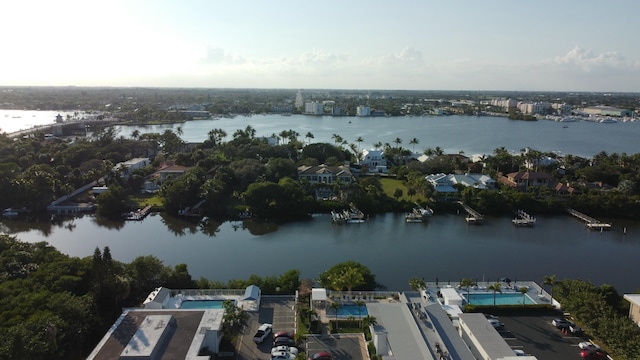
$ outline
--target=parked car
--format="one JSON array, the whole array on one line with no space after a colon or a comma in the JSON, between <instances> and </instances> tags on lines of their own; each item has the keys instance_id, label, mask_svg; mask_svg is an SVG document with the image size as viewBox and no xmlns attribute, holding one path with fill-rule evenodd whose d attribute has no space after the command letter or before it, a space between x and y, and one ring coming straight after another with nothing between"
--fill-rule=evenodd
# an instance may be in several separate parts
<instances>
[{"instance_id":1,"label":"parked car","mask_svg":"<svg viewBox=\"0 0 640 360\"><path fill-rule=\"evenodd\" d=\"M523 350L517 349L515 349L513 350L517 357L518 356L526 356L526 354Z\"/></svg>"},{"instance_id":2,"label":"parked car","mask_svg":"<svg viewBox=\"0 0 640 360\"><path fill-rule=\"evenodd\" d=\"M283 351L275 354L271 354L271 359L274 360L295 360L296 356L288 352Z\"/></svg>"},{"instance_id":3,"label":"parked car","mask_svg":"<svg viewBox=\"0 0 640 360\"><path fill-rule=\"evenodd\" d=\"M570 321L565 319L559 318L557 318L552 320L552 325L558 328L568 327L572 325L575 325Z\"/></svg>"},{"instance_id":4,"label":"parked car","mask_svg":"<svg viewBox=\"0 0 640 360\"><path fill-rule=\"evenodd\" d=\"M321 351L321 352L316 353L309 357L309 360L332 360L332 357L330 353L325 351Z\"/></svg>"},{"instance_id":5,"label":"parked car","mask_svg":"<svg viewBox=\"0 0 640 360\"><path fill-rule=\"evenodd\" d=\"M587 341L585 342L580 342L578 345L580 349L585 350L592 350L590 351L600 350L600 347L592 342Z\"/></svg>"},{"instance_id":6,"label":"parked car","mask_svg":"<svg viewBox=\"0 0 640 360\"><path fill-rule=\"evenodd\" d=\"M267 323L263 323L258 329L255 335L254 336L254 342L258 343L258 344L263 342L270 333L271 335L272 329L272 324Z\"/></svg>"},{"instance_id":7,"label":"parked car","mask_svg":"<svg viewBox=\"0 0 640 360\"><path fill-rule=\"evenodd\" d=\"M502 329L504 326L505 325L498 320L496 319L487 319L490 324L495 328L498 329Z\"/></svg>"},{"instance_id":8,"label":"parked car","mask_svg":"<svg viewBox=\"0 0 640 360\"><path fill-rule=\"evenodd\" d=\"M606 354L602 351L598 350L593 351L589 350L583 350L580 352L580 356L584 359L589 360L599 360L604 359L606 358Z\"/></svg>"},{"instance_id":9,"label":"parked car","mask_svg":"<svg viewBox=\"0 0 640 360\"><path fill-rule=\"evenodd\" d=\"M272 357L280 354L284 352L291 354L295 357L298 353L299 352L298 348L284 345L280 345L282 346L273 347L271 351L271 353Z\"/></svg>"},{"instance_id":10,"label":"parked car","mask_svg":"<svg viewBox=\"0 0 640 360\"><path fill-rule=\"evenodd\" d=\"M280 331L274 334L274 340L280 337L286 337L292 339L294 339L294 335L291 333L287 331Z\"/></svg>"},{"instance_id":11,"label":"parked car","mask_svg":"<svg viewBox=\"0 0 640 360\"><path fill-rule=\"evenodd\" d=\"M578 334L578 335L583 333L583 329L575 325L570 325L569 327L569 331L573 334Z\"/></svg>"},{"instance_id":12,"label":"parked car","mask_svg":"<svg viewBox=\"0 0 640 360\"><path fill-rule=\"evenodd\" d=\"M273 347L284 346L292 347L296 345L294 339L283 336L280 336L274 340Z\"/></svg>"}]
</instances>

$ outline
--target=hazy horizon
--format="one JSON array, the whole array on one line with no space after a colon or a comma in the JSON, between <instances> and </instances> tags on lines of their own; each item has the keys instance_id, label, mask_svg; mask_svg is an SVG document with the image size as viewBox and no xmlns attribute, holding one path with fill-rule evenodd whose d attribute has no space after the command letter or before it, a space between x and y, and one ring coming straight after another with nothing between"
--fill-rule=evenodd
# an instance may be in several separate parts
<instances>
[{"instance_id":1,"label":"hazy horizon","mask_svg":"<svg viewBox=\"0 0 640 360\"><path fill-rule=\"evenodd\" d=\"M0 86L152 87L156 88L300 89L458 91L638 92L640 80L640 49L634 46L638 26L636 18L640 3L627 0L603 2L573 0L525 2L462 0L454 3L401 0L392 4L380 1L326 1L321 4L284 0L276 2L195 0L181 3L166 0L112 1L105 4L73 0L49 1L27 0L5 4L0 28L6 55L0 58Z\"/></svg>"}]
</instances>

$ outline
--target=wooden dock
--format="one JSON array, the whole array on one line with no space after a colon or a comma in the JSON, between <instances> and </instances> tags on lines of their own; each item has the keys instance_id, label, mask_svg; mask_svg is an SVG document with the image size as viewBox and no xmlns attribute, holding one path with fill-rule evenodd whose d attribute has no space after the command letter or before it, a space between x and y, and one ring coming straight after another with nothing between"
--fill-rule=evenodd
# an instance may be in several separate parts
<instances>
[{"instance_id":1,"label":"wooden dock","mask_svg":"<svg viewBox=\"0 0 640 360\"><path fill-rule=\"evenodd\" d=\"M517 210L516 214L516 218L513 219L512 222L514 226L523 227L531 227L535 226L536 222L536 218L530 215L524 211L522 210Z\"/></svg>"},{"instance_id":2,"label":"wooden dock","mask_svg":"<svg viewBox=\"0 0 640 360\"><path fill-rule=\"evenodd\" d=\"M466 222L470 224L479 224L483 223L484 219L484 216L469 206L461 202L459 202L460 204L467 213L468 214L465 218Z\"/></svg>"},{"instance_id":3,"label":"wooden dock","mask_svg":"<svg viewBox=\"0 0 640 360\"><path fill-rule=\"evenodd\" d=\"M604 223L596 219L572 209L567 209L567 212L585 222L586 227L591 230L601 230L599 231L607 230L611 230L612 226L610 223Z\"/></svg>"},{"instance_id":4,"label":"wooden dock","mask_svg":"<svg viewBox=\"0 0 640 360\"><path fill-rule=\"evenodd\" d=\"M140 221L142 220L150 213L153 206L148 204L145 208L134 211L124 214L123 215L123 216L125 220L136 221Z\"/></svg>"}]
</instances>

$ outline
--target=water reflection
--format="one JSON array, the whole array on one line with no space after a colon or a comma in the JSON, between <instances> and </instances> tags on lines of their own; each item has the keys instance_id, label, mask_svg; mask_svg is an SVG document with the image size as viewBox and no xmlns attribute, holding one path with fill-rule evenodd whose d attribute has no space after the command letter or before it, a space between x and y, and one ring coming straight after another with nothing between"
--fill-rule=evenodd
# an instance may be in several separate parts
<instances>
[{"instance_id":1,"label":"water reflection","mask_svg":"<svg viewBox=\"0 0 640 360\"><path fill-rule=\"evenodd\" d=\"M253 235L262 235L277 231L279 226L276 223L264 221L261 221L253 219L247 219L242 221L242 228L247 230ZM237 229L232 225L235 232Z\"/></svg>"}]
</instances>

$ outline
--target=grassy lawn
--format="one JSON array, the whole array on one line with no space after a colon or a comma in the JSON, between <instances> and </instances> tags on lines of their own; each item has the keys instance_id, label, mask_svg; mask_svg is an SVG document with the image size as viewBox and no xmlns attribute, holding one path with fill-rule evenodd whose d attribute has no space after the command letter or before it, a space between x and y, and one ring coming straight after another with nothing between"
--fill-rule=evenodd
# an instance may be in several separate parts
<instances>
[{"instance_id":1,"label":"grassy lawn","mask_svg":"<svg viewBox=\"0 0 640 360\"><path fill-rule=\"evenodd\" d=\"M398 200L417 201L424 201L425 199L423 195L419 194L414 195L411 199L407 195L408 189L403 183L403 181L395 179L389 178L381 178L380 181L385 192L389 197L394 198L393 196L394 190L398 188L403 191L403 196Z\"/></svg>"},{"instance_id":2,"label":"grassy lawn","mask_svg":"<svg viewBox=\"0 0 640 360\"><path fill-rule=\"evenodd\" d=\"M142 208L148 205L152 205L156 208L162 208L163 204L162 199L156 194L145 194L139 193L141 194L137 194L129 196L129 201L130 205L138 208Z\"/></svg>"}]
</instances>

